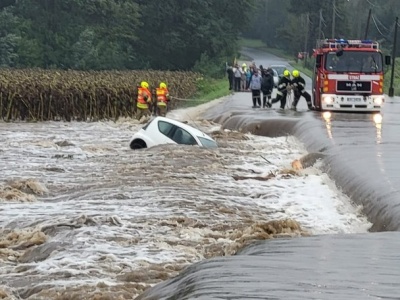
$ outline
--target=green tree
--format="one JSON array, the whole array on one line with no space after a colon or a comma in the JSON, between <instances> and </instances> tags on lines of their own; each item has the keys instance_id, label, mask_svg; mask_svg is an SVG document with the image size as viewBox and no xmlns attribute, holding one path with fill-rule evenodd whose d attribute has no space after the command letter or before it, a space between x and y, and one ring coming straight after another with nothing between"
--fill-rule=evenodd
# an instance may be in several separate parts
<instances>
[{"instance_id":1,"label":"green tree","mask_svg":"<svg viewBox=\"0 0 400 300\"><path fill-rule=\"evenodd\" d=\"M239 34L248 22L253 0L221 0L217 1L209 0L189 0L185 1L173 0L165 0L161 6L159 0L147 0L141 2L141 7L142 19L140 51L145 60L149 61L151 67L162 66L169 69L191 69L204 54L215 62L219 58L233 56L237 49L237 39Z\"/></svg>"},{"instance_id":2,"label":"green tree","mask_svg":"<svg viewBox=\"0 0 400 300\"><path fill-rule=\"evenodd\" d=\"M93 69L131 69L146 68L175 70L179 69L188 70L194 68L204 70L205 64L218 64L237 53L237 37L245 28L256 0L165 0L161 2L157 0L21 0L3 0L0 9L3 14L0 37L2 43L0 57L1 65L25 67ZM6 25L11 23L16 20L13 26Z\"/></svg>"},{"instance_id":3,"label":"green tree","mask_svg":"<svg viewBox=\"0 0 400 300\"><path fill-rule=\"evenodd\" d=\"M5 9L0 11L0 67L13 67L18 60L18 56L17 49L20 38L16 29L18 21L17 17L13 13L11 9Z\"/></svg>"}]
</instances>

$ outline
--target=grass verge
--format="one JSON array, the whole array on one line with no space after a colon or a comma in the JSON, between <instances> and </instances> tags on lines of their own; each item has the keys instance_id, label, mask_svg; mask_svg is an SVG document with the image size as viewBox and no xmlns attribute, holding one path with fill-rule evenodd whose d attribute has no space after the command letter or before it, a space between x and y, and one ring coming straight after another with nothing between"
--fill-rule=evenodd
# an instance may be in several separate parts
<instances>
[{"instance_id":1,"label":"grass verge","mask_svg":"<svg viewBox=\"0 0 400 300\"><path fill-rule=\"evenodd\" d=\"M218 79L208 78L203 78L198 81L197 90L196 94L192 99L187 101L181 106L186 107L191 107L203 104L222 97L226 96L230 94L228 81L227 77Z\"/></svg>"},{"instance_id":2,"label":"grass verge","mask_svg":"<svg viewBox=\"0 0 400 300\"><path fill-rule=\"evenodd\" d=\"M393 83L394 91L394 95L396 96L400 96L400 58L396 58L395 64L394 77ZM387 93L389 92L390 82L391 78L391 74L392 66L388 66L388 69L386 73L385 71L384 84L384 92ZM397 68L395 67L398 66Z\"/></svg>"},{"instance_id":3,"label":"grass verge","mask_svg":"<svg viewBox=\"0 0 400 300\"><path fill-rule=\"evenodd\" d=\"M242 38L240 39L239 39L238 43L240 47L258 48L261 48L266 47L266 44L260 40L254 39L250 39Z\"/></svg>"}]
</instances>

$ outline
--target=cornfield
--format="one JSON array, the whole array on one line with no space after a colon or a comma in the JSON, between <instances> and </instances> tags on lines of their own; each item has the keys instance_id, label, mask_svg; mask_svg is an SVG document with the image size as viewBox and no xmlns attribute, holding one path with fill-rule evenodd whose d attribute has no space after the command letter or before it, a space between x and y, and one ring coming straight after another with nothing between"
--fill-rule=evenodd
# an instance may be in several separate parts
<instances>
[{"instance_id":1,"label":"cornfield","mask_svg":"<svg viewBox=\"0 0 400 300\"><path fill-rule=\"evenodd\" d=\"M137 87L143 79L150 84L150 89L154 89L162 82L167 82L170 94L179 98L191 98L196 92L197 81L201 78L200 74L191 72L169 71L71 71L31 69L17 70L0 70L0 119L6 121L14 121L18 120L35 121L63 120L68 121L74 120L81 121L116 120L121 117L133 117L136 110ZM178 104L171 100L171 107L175 108Z\"/></svg>"}]
</instances>

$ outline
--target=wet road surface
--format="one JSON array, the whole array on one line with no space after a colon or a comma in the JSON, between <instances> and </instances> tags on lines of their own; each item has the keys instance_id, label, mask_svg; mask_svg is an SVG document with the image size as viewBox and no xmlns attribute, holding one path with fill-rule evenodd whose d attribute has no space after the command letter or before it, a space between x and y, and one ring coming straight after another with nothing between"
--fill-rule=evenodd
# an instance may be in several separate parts
<instances>
[{"instance_id":1,"label":"wet road surface","mask_svg":"<svg viewBox=\"0 0 400 300\"><path fill-rule=\"evenodd\" d=\"M237 93L234 97L204 113L206 119L217 121L225 128L267 136L277 136L294 135L301 141L309 152L322 153L324 158L322 167L342 190L357 204L362 206L362 210L373 224L369 234L357 235L332 235L298 239L266 241L249 247L233 257L219 258L201 262L190 267L178 277L157 286L136 299L140 300L155 299L339 299L400 299L400 257L398 253L400 222L400 97L386 98L386 105L380 114L307 112L304 98L299 104L297 112L289 111L281 112L275 109L251 109L251 93ZM254 50L247 50L246 54L254 59L257 65L267 66L277 62L276 57ZM286 63L279 58L278 63ZM312 85L308 79L308 89Z\"/></svg>"},{"instance_id":2,"label":"wet road surface","mask_svg":"<svg viewBox=\"0 0 400 300\"><path fill-rule=\"evenodd\" d=\"M280 113L278 104L271 110L251 109L251 94L243 93L215 107L205 114L205 118L221 122L226 128L238 130L247 130L256 134L269 136L294 135L303 143L309 152L318 152L322 151L327 154L325 162L325 168L336 182L353 201L364 206L364 211L374 225L372 230L376 231L393 230L400 230L400 154L399 150L400 140L400 97L386 97L386 103L380 114L347 113L341 112L307 112L307 107L304 99L300 100L297 113L289 110ZM257 65L261 64L265 66L275 63L275 56L254 50L247 49L246 55L254 58ZM307 78L307 89L311 88L311 81ZM286 63L280 59L278 63Z\"/></svg>"},{"instance_id":3,"label":"wet road surface","mask_svg":"<svg viewBox=\"0 0 400 300\"><path fill-rule=\"evenodd\" d=\"M235 299L239 300L256 299L280 299L284 300L317 299L329 300L346 299L356 300L375 299L399 299L400 260L397 251L400 246L400 233L373 233L375 234L353 235L324 236L290 239L280 239L261 243L248 247L235 256L224 258L216 258L195 264L183 272L179 277L161 284L136 299L138 300L163 299ZM348 253L352 248L354 253Z\"/></svg>"}]
</instances>

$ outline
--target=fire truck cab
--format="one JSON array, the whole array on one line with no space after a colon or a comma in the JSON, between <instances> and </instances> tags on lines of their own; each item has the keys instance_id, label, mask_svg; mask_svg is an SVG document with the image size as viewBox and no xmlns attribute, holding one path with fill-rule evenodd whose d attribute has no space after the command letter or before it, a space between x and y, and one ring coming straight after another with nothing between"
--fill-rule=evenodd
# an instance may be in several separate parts
<instances>
[{"instance_id":1,"label":"fire truck cab","mask_svg":"<svg viewBox=\"0 0 400 300\"><path fill-rule=\"evenodd\" d=\"M314 70L313 83L313 97L316 110L325 111L350 111L377 112L381 110L384 104L384 100L383 84L384 74L383 57L377 42L369 40L326 39L317 41L317 46L314 51L314 55L316 59ZM390 64L390 56L385 56L385 64Z\"/></svg>"}]
</instances>

